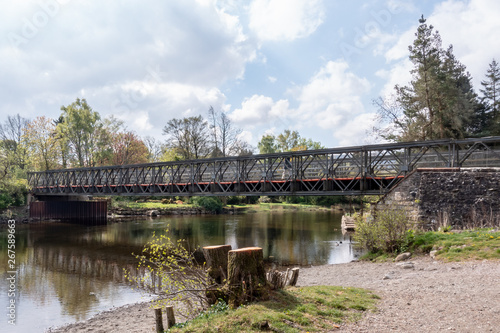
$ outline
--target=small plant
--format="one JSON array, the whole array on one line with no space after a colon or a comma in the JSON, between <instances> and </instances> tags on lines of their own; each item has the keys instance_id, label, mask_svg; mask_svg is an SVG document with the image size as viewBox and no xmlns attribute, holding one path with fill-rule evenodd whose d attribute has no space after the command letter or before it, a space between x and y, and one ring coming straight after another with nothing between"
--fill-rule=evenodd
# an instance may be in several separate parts
<instances>
[{"instance_id":1,"label":"small plant","mask_svg":"<svg viewBox=\"0 0 500 333\"><path fill-rule=\"evenodd\" d=\"M355 215L356 221L356 232L353 239L371 252L376 252L380 251L385 252L392 253L400 251L403 245L408 246L409 236L407 233L411 225L405 212L397 209L389 209L378 211L374 217L369 216L365 218L359 215Z\"/></svg>"},{"instance_id":2,"label":"small plant","mask_svg":"<svg viewBox=\"0 0 500 333\"><path fill-rule=\"evenodd\" d=\"M164 234L159 236L153 233L152 239L144 246L141 254L135 256L139 262L136 270L132 271L125 270L125 277L131 282L143 289L152 291L157 293L160 297L152 303L151 308L162 308L176 302L183 302L190 313L188 314L197 313L204 309L210 304L207 295L207 291L215 291L216 286L213 282L205 268L197 263L194 258L194 251L190 251L184 247L183 240L172 241L168 234L170 234L168 228Z\"/></svg>"}]
</instances>

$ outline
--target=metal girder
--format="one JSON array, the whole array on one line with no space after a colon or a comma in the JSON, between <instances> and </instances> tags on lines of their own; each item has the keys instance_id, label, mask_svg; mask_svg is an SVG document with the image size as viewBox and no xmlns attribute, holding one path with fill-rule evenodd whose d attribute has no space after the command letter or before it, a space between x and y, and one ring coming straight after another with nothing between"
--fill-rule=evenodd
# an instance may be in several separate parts
<instances>
[{"instance_id":1,"label":"metal girder","mask_svg":"<svg viewBox=\"0 0 500 333\"><path fill-rule=\"evenodd\" d=\"M106 195L145 195L172 196L211 195L345 195L382 194L388 191L406 175L416 168L476 166L485 167L500 167L500 137L489 137L478 139L452 140L441 140L392 144L385 144L248 156L144 164L56 170L28 173L28 180L31 193L49 195L73 195L77 194Z\"/></svg>"}]
</instances>

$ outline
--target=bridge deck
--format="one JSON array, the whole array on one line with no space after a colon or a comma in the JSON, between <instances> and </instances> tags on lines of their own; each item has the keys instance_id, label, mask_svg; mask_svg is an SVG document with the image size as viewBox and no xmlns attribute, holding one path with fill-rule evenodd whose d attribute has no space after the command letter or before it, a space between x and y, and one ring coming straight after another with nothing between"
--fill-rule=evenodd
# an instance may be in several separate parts
<instances>
[{"instance_id":1,"label":"bridge deck","mask_svg":"<svg viewBox=\"0 0 500 333\"><path fill-rule=\"evenodd\" d=\"M28 178L31 193L38 195L143 195L176 196L205 195L344 195L383 194L388 191L410 172L416 168L483 167L500 166L500 137L459 140L445 140L340 148L238 157L157 163L134 165L57 170L29 173Z\"/></svg>"}]
</instances>

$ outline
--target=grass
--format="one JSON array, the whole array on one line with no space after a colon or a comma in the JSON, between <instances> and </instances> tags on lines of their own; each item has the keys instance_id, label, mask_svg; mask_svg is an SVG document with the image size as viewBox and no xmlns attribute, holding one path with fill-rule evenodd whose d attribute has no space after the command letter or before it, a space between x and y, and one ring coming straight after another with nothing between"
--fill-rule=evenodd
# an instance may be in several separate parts
<instances>
[{"instance_id":1,"label":"grass","mask_svg":"<svg viewBox=\"0 0 500 333\"><path fill-rule=\"evenodd\" d=\"M414 250L426 253L432 250L437 250L436 257L446 261L462 261L469 260L500 259L500 232L489 229L476 230L459 232L427 232L416 235L413 245Z\"/></svg>"},{"instance_id":2,"label":"grass","mask_svg":"<svg viewBox=\"0 0 500 333\"><path fill-rule=\"evenodd\" d=\"M363 289L325 286L315 286L313 287L295 287L277 291L272 293L270 300L245 305L233 310L224 307L219 311L210 310L194 319L169 330L171 332L260 332L262 323L268 322L269 329L278 332L322 332L333 329L341 323L359 320L365 311L375 310L375 305L379 297L369 291Z\"/></svg>"},{"instance_id":3,"label":"grass","mask_svg":"<svg viewBox=\"0 0 500 333\"><path fill-rule=\"evenodd\" d=\"M479 230L474 230L455 232L436 232L432 231L428 232L416 232L414 238L403 252L408 251L417 254L427 254L436 249L435 257L440 260L447 261L492 260L500 260L500 232L490 229L481 229ZM360 260L367 260L375 262L386 262L394 259L398 253L368 252L361 257Z\"/></svg>"}]
</instances>

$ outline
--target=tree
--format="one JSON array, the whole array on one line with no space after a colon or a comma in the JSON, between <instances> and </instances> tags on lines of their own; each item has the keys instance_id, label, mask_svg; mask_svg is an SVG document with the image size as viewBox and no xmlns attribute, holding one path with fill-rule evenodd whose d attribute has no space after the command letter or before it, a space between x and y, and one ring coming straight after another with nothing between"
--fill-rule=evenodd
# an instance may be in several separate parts
<instances>
[{"instance_id":1,"label":"tree","mask_svg":"<svg viewBox=\"0 0 500 333\"><path fill-rule=\"evenodd\" d=\"M12 163L21 169L25 168L27 156L26 150L24 148L21 143L22 139L23 132L25 129L29 119L23 118L18 114L14 116L8 116L4 124L0 124L0 139L3 143L2 145L5 150L3 154L8 154L11 159Z\"/></svg>"},{"instance_id":2,"label":"tree","mask_svg":"<svg viewBox=\"0 0 500 333\"><path fill-rule=\"evenodd\" d=\"M158 162L160 161L162 156L165 149L164 145L153 137L149 136L145 136L147 137L144 137L143 141L148 150L148 161L151 162Z\"/></svg>"},{"instance_id":3,"label":"tree","mask_svg":"<svg viewBox=\"0 0 500 333\"><path fill-rule=\"evenodd\" d=\"M142 140L133 132L128 131L117 133L112 135L111 146L111 157L107 164L116 165L121 165L145 163L148 161L148 149Z\"/></svg>"},{"instance_id":4,"label":"tree","mask_svg":"<svg viewBox=\"0 0 500 333\"><path fill-rule=\"evenodd\" d=\"M235 127L230 119L224 111L216 112L211 106L208 112L209 116L210 125L212 141L212 157L221 157L232 156L240 154L242 150L248 147L247 143L240 140L241 129Z\"/></svg>"},{"instance_id":5,"label":"tree","mask_svg":"<svg viewBox=\"0 0 500 333\"><path fill-rule=\"evenodd\" d=\"M261 154L265 154L276 153L278 150L276 139L273 135L264 135L261 139L258 144L259 153Z\"/></svg>"},{"instance_id":6,"label":"tree","mask_svg":"<svg viewBox=\"0 0 500 333\"><path fill-rule=\"evenodd\" d=\"M88 105L86 100L77 98L71 105L61 107L63 121L58 124L57 128L61 136L65 138L68 142L73 159L77 167L91 167L96 165L96 158L100 151L98 144L98 139L103 125L101 121L100 115L96 112Z\"/></svg>"},{"instance_id":7,"label":"tree","mask_svg":"<svg viewBox=\"0 0 500 333\"><path fill-rule=\"evenodd\" d=\"M273 135L266 135L262 137L258 144L259 152L263 154L281 152L306 150L313 149L320 149L324 148L320 142L316 142L311 139L306 139L301 137L298 131L291 131L287 129L276 137Z\"/></svg>"},{"instance_id":8,"label":"tree","mask_svg":"<svg viewBox=\"0 0 500 333\"><path fill-rule=\"evenodd\" d=\"M489 127L488 125L491 134L496 135L500 134L500 68L498 64L494 58L489 65L486 76L486 80L481 81L481 85L484 87L479 91L483 94L482 101L486 107L486 113L490 116L488 117Z\"/></svg>"},{"instance_id":9,"label":"tree","mask_svg":"<svg viewBox=\"0 0 500 333\"><path fill-rule=\"evenodd\" d=\"M178 119L171 119L163 129L163 134L168 136L167 143L168 147L175 150L178 155L184 160L204 158L208 156L211 151L209 143L209 136L207 132L208 124L201 116Z\"/></svg>"},{"instance_id":10,"label":"tree","mask_svg":"<svg viewBox=\"0 0 500 333\"><path fill-rule=\"evenodd\" d=\"M458 61L454 55L452 45L446 51L441 48L441 38L438 32L433 32L433 25L428 25L422 15L413 43L409 48L409 57L414 66L411 72L413 78L409 85L405 86L395 85L395 94L393 98L379 99L373 102L379 107L379 120L388 124L385 128L376 130L382 137L396 141L410 141L449 138L462 138L468 134L469 123L474 116L473 112L477 109L477 97L473 90L470 76L466 71L465 66Z\"/></svg>"},{"instance_id":11,"label":"tree","mask_svg":"<svg viewBox=\"0 0 500 333\"><path fill-rule=\"evenodd\" d=\"M22 138L23 142L29 153L31 163L37 171L42 171L54 169L59 166L58 159L58 152L59 148L57 140L56 127L52 119L41 116L29 121L26 127Z\"/></svg>"}]
</instances>

